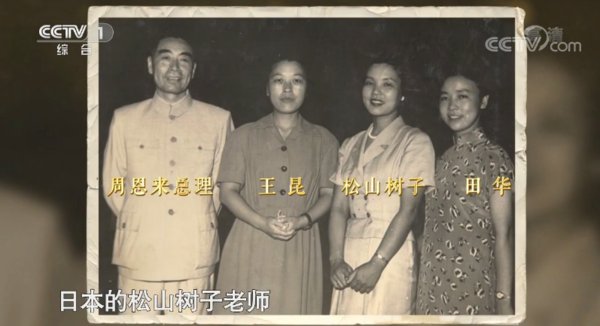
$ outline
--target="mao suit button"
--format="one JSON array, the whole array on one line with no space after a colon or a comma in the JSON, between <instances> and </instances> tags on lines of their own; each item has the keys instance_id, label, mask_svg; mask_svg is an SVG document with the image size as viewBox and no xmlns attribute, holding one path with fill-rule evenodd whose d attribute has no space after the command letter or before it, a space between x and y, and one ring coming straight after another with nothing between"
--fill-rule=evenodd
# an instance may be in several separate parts
<instances>
[{"instance_id":1,"label":"mao suit button","mask_svg":"<svg viewBox=\"0 0 600 326\"><path fill-rule=\"evenodd\" d=\"M173 209L169 209L168 212L169 215L174 215L174 213L175 213Z\"/></svg>"},{"instance_id":2,"label":"mao suit button","mask_svg":"<svg viewBox=\"0 0 600 326\"><path fill-rule=\"evenodd\" d=\"M172 120L173 120L177 117L174 115L169 115L169 119Z\"/></svg>"},{"instance_id":3,"label":"mao suit button","mask_svg":"<svg viewBox=\"0 0 600 326\"><path fill-rule=\"evenodd\" d=\"M285 172L289 169L285 166L282 166L281 169L284 173Z\"/></svg>"},{"instance_id":4,"label":"mao suit button","mask_svg":"<svg viewBox=\"0 0 600 326\"><path fill-rule=\"evenodd\" d=\"M170 160L169 165L171 166L175 166L176 164L176 162L174 160Z\"/></svg>"},{"instance_id":5,"label":"mao suit button","mask_svg":"<svg viewBox=\"0 0 600 326\"><path fill-rule=\"evenodd\" d=\"M144 147L143 143L142 145L141 143L139 146L140 149L143 149Z\"/></svg>"},{"instance_id":6,"label":"mao suit button","mask_svg":"<svg viewBox=\"0 0 600 326\"><path fill-rule=\"evenodd\" d=\"M174 143L177 142L177 138L174 136L172 137L171 137L170 141Z\"/></svg>"},{"instance_id":7,"label":"mao suit button","mask_svg":"<svg viewBox=\"0 0 600 326\"><path fill-rule=\"evenodd\" d=\"M287 151L287 145L286 147L285 145L281 147L282 152L283 151Z\"/></svg>"},{"instance_id":8,"label":"mao suit button","mask_svg":"<svg viewBox=\"0 0 600 326\"><path fill-rule=\"evenodd\" d=\"M280 193L282 195L284 195L288 192L286 190L282 189L281 188Z\"/></svg>"}]
</instances>

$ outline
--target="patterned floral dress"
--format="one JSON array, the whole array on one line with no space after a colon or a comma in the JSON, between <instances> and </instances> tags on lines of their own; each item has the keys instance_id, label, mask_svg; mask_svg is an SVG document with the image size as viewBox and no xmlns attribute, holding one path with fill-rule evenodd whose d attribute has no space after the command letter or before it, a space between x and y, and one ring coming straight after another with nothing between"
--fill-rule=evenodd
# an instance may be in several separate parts
<instances>
[{"instance_id":1,"label":"patterned floral dress","mask_svg":"<svg viewBox=\"0 0 600 326\"><path fill-rule=\"evenodd\" d=\"M490 199L495 189L495 182L498 177L507 177L513 185L514 171L512 160L502 148L489 140L481 129L477 129L467 134L456 137L454 146L447 150L437 162L435 174L436 188L426 196L426 213L419 274L417 300L417 314L495 314L496 272L494 253L495 233L490 206ZM467 178L479 179L480 193L466 193Z\"/></svg>"}]
</instances>

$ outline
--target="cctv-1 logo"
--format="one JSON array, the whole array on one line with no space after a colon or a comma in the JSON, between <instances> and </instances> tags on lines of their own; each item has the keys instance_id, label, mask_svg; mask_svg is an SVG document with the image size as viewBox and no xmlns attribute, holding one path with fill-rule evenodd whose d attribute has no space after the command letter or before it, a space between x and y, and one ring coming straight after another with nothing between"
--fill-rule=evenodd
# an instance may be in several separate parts
<instances>
[{"instance_id":1,"label":"cctv-1 logo","mask_svg":"<svg viewBox=\"0 0 600 326\"><path fill-rule=\"evenodd\" d=\"M40 26L39 31L40 41L49 41L53 40L66 42L71 41L82 41L86 39L87 25L61 24L53 25L48 24ZM98 37L97 41L102 42L107 42L111 40L114 34L114 31L111 25L104 23L98 23Z\"/></svg>"},{"instance_id":2,"label":"cctv-1 logo","mask_svg":"<svg viewBox=\"0 0 600 326\"><path fill-rule=\"evenodd\" d=\"M87 25L42 25L39 30L39 36L44 39L66 40L70 40L74 39L79 40L84 39L86 35Z\"/></svg>"}]
</instances>

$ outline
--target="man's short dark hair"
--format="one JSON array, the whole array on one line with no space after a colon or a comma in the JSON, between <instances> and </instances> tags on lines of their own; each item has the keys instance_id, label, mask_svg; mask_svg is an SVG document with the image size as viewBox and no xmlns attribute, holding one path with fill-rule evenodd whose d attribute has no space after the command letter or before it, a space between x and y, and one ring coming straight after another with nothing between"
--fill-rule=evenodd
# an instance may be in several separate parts
<instances>
[{"instance_id":1,"label":"man's short dark hair","mask_svg":"<svg viewBox=\"0 0 600 326\"><path fill-rule=\"evenodd\" d=\"M164 35L164 36L157 37L153 43L153 47L150 50L149 55L152 59L156 53L158 49L158 45L164 40L169 38L174 39L180 40L184 42L190 47L193 61L196 62L195 52L193 47L190 42L189 42L184 38L180 36L176 35Z\"/></svg>"}]
</instances>

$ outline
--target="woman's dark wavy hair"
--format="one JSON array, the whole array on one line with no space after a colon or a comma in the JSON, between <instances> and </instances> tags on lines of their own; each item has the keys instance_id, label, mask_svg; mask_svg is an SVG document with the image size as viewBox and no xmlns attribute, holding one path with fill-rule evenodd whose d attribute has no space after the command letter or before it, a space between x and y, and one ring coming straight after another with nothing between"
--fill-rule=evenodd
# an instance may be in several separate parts
<instances>
[{"instance_id":1,"label":"woman's dark wavy hair","mask_svg":"<svg viewBox=\"0 0 600 326\"><path fill-rule=\"evenodd\" d=\"M491 139L496 139L501 127L499 118L498 97L497 91L498 87L494 80L494 75L489 63L485 58L480 57L472 60L467 60L453 64L448 64L440 70L437 76L438 92L446 79L453 76L462 76L474 82L479 90L479 96L480 100L487 95L488 101L486 109L481 112L480 119L480 124Z\"/></svg>"},{"instance_id":2,"label":"woman's dark wavy hair","mask_svg":"<svg viewBox=\"0 0 600 326\"><path fill-rule=\"evenodd\" d=\"M370 55L366 61L366 64L363 71L366 74L370 67L376 64L386 64L392 67L400 79L400 87L399 97L397 100L397 110L402 114L406 108L406 102L411 97L411 93L414 89L414 84L411 78L412 75L409 70L410 65L409 64L406 56L402 52L396 51L386 51L384 52ZM405 97L405 101L400 101L401 96Z\"/></svg>"}]
</instances>

